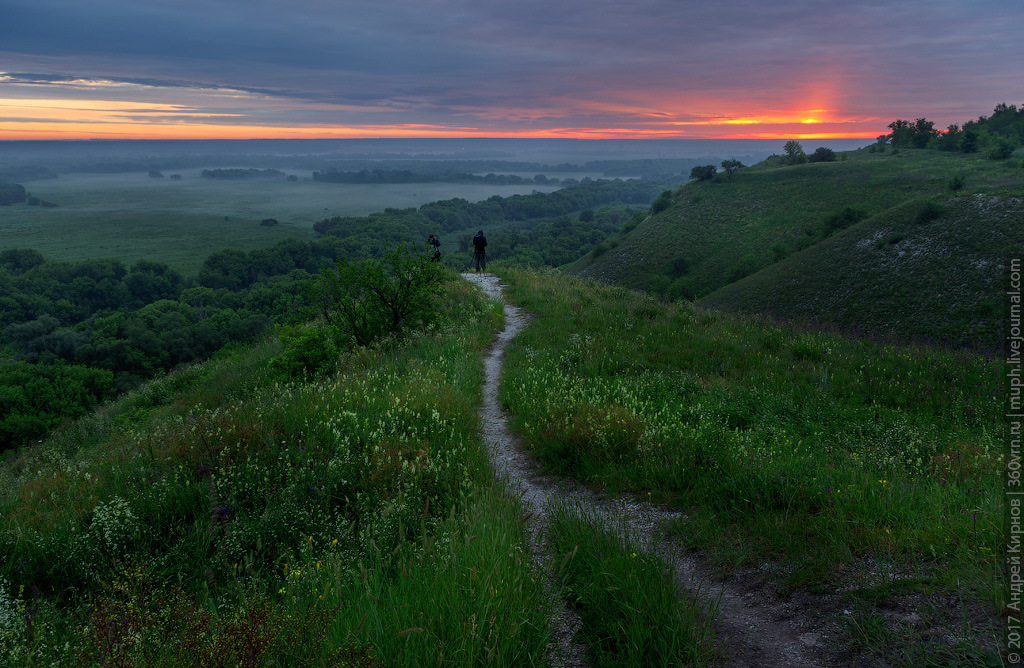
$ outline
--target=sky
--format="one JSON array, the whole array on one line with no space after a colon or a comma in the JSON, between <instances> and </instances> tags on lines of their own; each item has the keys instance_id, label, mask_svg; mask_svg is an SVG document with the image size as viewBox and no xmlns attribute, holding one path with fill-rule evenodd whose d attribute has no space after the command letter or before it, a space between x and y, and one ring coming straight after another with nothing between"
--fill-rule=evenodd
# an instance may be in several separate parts
<instances>
[{"instance_id":1,"label":"sky","mask_svg":"<svg viewBox=\"0 0 1024 668\"><path fill-rule=\"evenodd\" d=\"M615 0L179 0L0 0L0 139L198 139L400 137L745 138L876 138L896 118L926 118L942 128L990 114L997 103L1024 105L1024 0Z\"/></svg>"}]
</instances>

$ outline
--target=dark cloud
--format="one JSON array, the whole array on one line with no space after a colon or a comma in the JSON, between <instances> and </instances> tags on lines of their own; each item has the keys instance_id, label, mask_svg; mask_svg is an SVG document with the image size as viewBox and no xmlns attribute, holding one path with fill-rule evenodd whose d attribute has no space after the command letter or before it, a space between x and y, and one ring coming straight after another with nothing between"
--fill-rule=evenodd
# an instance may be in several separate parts
<instances>
[{"instance_id":1,"label":"dark cloud","mask_svg":"<svg viewBox=\"0 0 1024 668\"><path fill-rule=\"evenodd\" d=\"M475 0L308 0L300 4L265 0L179 0L170 4L117 0L35 0L4 7L0 33L0 64L27 72L0 79L0 97L25 97L24 87L74 89L74 98L113 93L120 86L149 89L139 94L152 101L161 90L193 96L243 94L253 116L276 122L388 122L499 125L503 120L520 124L648 123L650 119L673 118L681 122L713 115L788 108L799 95L854 115L952 113L974 105L1024 99L1019 67L1024 60L1024 6L1017 0L978 0L968 3L934 0L831 2L804 0L731 0L727 4L682 0L525 0L500 4Z\"/></svg>"}]
</instances>

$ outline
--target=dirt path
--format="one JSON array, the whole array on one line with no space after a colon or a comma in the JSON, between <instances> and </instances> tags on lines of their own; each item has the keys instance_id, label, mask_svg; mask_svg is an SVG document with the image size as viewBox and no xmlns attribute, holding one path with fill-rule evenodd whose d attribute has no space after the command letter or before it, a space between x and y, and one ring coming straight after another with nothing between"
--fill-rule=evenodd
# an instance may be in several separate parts
<instances>
[{"instance_id":1,"label":"dirt path","mask_svg":"<svg viewBox=\"0 0 1024 668\"><path fill-rule=\"evenodd\" d=\"M762 587L727 581L712 581L708 568L692 556L683 554L670 543L661 538L659 528L663 520L673 516L665 510L626 496L612 497L596 494L568 480L541 474L538 467L519 446L497 398L505 350L510 341L527 326L528 315L516 306L505 303L506 327L498 336L486 359L481 416L484 437L496 475L521 497L529 518L533 552L538 562L544 563L550 550L544 537L550 499L559 499L598 517L616 518L629 526L645 549L656 550L665 561L674 564L681 593L714 616L715 637L721 648L723 667L792 668L838 665L828 662L826 641L815 628L821 624L775 598ZM556 615L554 634L557 644L554 654L557 666L586 666L584 647L573 639L580 620L566 607ZM490 298L503 299L498 277L485 273L462 275L481 288Z\"/></svg>"}]
</instances>

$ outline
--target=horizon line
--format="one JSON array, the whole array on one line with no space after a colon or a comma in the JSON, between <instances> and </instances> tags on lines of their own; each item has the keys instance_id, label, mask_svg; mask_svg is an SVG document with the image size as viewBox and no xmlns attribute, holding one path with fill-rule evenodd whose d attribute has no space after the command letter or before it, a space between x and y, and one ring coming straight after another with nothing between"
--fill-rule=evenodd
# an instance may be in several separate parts
<instances>
[{"instance_id":1,"label":"horizon line","mask_svg":"<svg viewBox=\"0 0 1024 668\"><path fill-rule=\"evenodd\" d=\"M219 141L234 142L257 141L354 141L405 140L455 140L478 139L501 140L549 140L594 141L619 141L623 140L648 141L680 140L695 141L770 141L794 139L799 140L866 140L875 141L878 136L844 135L833 135L829 134L817 135L798 134L780 135L767 136L711 136L705 137L683 136L616 136L604 137L582 136L538 136L528 135L520 136L498 135L438 135L434 136L418 135L347 137L296 137L292 136L252 137L82 137L75 138L63 137L44 138L34 137L0 138L0 143L11 142L122 142L145 141Z\"/></svg>"}]
</instances>

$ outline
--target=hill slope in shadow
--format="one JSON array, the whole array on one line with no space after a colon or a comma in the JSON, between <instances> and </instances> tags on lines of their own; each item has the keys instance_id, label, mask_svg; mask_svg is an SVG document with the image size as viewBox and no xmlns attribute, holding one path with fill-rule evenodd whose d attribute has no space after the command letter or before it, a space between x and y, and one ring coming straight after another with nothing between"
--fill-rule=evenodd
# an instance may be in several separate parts
<instances>
[{"instance_id":1,"label":"hill slope in shadow","mask_svg":"<svg viewBox=\"0 0 1024 668\"><path fill-rule=\"evenodd\" d=\"M1023 171L1019 155L1005 162L928 150L907 150L894 154L862 150L845 154L836 162L784 166L778 157L709 181L692 181L671 192L671 204L567 268L575 274L650 292L669 299L688 298L710 308L775 317L879 335L989 348L998 347L1006 255L1016 248L1024 253ZM949 184L959 177L965 186L953 192Z\"/></svg>"}]
</instances>

